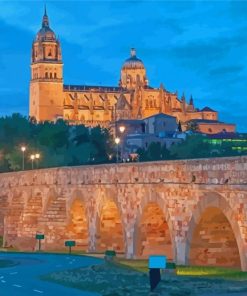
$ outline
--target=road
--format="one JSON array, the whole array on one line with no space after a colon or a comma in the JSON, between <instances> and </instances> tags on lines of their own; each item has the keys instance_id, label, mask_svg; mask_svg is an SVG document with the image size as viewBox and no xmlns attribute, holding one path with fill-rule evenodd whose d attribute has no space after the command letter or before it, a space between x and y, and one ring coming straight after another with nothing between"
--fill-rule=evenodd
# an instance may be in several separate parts
<instances>
[{"instance_id":1,"label":"road","mask_svg":"<svg viewBox=\"0 0 247 296\"><path fill-rule=\"evenodd\" d=\"M84 256L63 255L57 254L43 254L11 253L0 253L0 259L11 260L18 262L20 264L15 266L6 268L0 268L0 296L36 296L40 295L45 296L53 296L57 295L62 296L99 296L100 294L88 292L84 292L80 290L65 287L61 285L40 280L39 276L52 272L57 271L76 268L96 264L100 264L103 260L95 258Z\"/></svg>"}]
</instances>

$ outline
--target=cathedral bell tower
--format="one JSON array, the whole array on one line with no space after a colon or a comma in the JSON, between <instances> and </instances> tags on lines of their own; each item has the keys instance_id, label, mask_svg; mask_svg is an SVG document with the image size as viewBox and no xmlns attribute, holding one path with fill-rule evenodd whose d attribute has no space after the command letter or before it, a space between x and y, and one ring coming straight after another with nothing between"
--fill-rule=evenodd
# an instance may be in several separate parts
<instances>
[{"instance_id":1,"label":"cathedral bell tower","mask_svg":"<svg viewBox=\"0 0 247 296\"><path fill-rule=\"evenodd\" d=\"M32 45L31 64L31 72L29 108L29 113L30 117L34 118L38 121L53 121L63 116L63 67L60 43L55 34L51 29L49 25L49 20L45 9L41 28L38 32Z\"/></svg>"}]
</instances>

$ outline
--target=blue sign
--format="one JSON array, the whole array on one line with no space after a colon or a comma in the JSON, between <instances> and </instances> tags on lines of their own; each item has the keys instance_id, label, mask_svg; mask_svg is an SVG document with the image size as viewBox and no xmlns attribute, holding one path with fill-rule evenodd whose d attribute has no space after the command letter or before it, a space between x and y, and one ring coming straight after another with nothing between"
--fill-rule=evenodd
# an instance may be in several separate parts
<instances>
[{"instance_id":1,"label":"blue sign","mask_svg":"<svg viewBox=\"0 0 247 296\"><path fill-rule=\"evenodd\" d=\"M166 267L166 256L156 255L151 255L149 258L149 267L150 269L153 268L165 269Z\"/></svg>"}]
</instances>

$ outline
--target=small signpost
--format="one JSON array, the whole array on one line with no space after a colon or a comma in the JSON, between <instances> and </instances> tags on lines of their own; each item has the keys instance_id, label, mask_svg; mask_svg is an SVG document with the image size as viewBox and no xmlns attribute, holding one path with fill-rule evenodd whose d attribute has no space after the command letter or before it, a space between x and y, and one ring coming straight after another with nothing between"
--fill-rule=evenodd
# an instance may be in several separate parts
<instances>
[{"instance_id":1,"label":"small signpost","mask_svg":"<svg viewBox=\"0 0 247 296\"><path fill-rule=\"evenodd\" d=\"M69 247L69 252L71 255L71 247L77 246L76 245L75 241L65 241L65 246L68 247Z\"/></svg>"},{"instance_id":2,"label":"small signpost","mask_svg":"<svg viewBox=\"0 0 247 296\"><path fill-rule=\"evenodd\" d=\"M39 251L41 251L41 240L43 240L45 236L43 235L45 234L36 234L36 238L39 242Z\"/></svg>"},{"instance_id":3,"label":"small signpost","mask_svg":"<svg viewBox=\"0 0 247 296\"><path fill-rule=\"evenodd\" d=\"M166 256L157 255L153 255L149 257L149 270L150 284L150 288L152 292L161 280L160 269L165 269L166 267Z\"/></svg>"}]
</instances>

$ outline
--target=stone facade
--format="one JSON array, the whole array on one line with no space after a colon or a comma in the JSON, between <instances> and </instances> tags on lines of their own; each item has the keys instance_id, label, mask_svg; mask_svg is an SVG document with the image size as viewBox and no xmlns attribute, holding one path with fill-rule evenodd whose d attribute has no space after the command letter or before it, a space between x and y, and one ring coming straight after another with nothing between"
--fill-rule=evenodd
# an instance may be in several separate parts
<instances>
[{"instance_id":1,"label":"stone facade","mask_svg":"<svg viewBox=\"0 0 247 296\"><path fill-rule=\"evenodd\" d=\"M131 56L124 63L121 69L119 85L115 87L79 85L64 85L63 80L63 67L60 43L55 34L50 28L47 14L45 12L42 23L42 27L37 34L32 46L31 63L31 79L30 84L29 115L39 121L53 121L59 118L63 118L73 124L84 124L90 126L100 125L106 127L112 122L121 119L142 119L159 113L163 113L174 116L181 122L184 129L187 121L195 119L218 120L218 113L207 107L201 110L195 108L192 97L187 103L184 95L179 99L177 93L173 93L169 91L161 84L159 88L151 87L147 78L145 66L141 60L137 57L135 49L131 49ZM230 131L235 130L235 125L223 124L222 130ZM211 129L214 130L216 126L212 125Z\"/></svg>"},{"instance_id":2,"label":"stone facade","mask_svg":"<svg viewBox=\"0 0 247 296\"><path fill-rule=\"evenodd\" d=\"M14 246L22 250L38 248L34 238L36 233L44 233L43 249L64 249L64 241L68 239L76 240L78 248L88 252L103 251L110 249L125 253L126 257L146 257L151 253L167 254L168 258L180 264L192 263L202 265L238 266L247 271L247 157L224 158L120 164L57 168L0 174L0 231L4 238L4 247Z\"/></svg>"}]
</instances>

